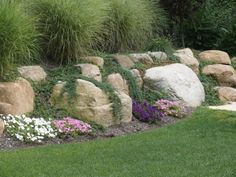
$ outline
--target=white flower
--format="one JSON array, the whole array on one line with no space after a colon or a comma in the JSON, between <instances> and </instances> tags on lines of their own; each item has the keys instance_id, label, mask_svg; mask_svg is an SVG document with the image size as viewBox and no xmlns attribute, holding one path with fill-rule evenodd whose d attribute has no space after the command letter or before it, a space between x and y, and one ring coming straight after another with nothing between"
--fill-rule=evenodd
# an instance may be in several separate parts
<instances>
[{"instance_id":1,"label":"white flower","mask_svg":"<svg viewBox=\"0 0 236 177\"><path fill-rule=\"evenodd\" d=\"M5 122L7 133L12 136L17 138L18 140L23 141L40 142L44 139L48 137L50 138L54 138L57 136L57 132L53 128L50 121L46 121L45 119L41 118L31 118L24 115L19 116L6 115L8 116L0 115L0 118Z\"/></svg>"}]
</instances>

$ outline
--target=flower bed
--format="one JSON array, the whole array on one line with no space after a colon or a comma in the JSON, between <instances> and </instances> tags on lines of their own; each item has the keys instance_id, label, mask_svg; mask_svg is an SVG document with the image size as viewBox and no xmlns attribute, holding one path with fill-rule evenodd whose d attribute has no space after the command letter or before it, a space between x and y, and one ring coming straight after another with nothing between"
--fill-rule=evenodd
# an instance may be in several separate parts
<instances>
[{"instance_id":1,"label":"flower bed","mask_svg":"<svg viewBox=\"0 0 236 177\"><path fill-rule=\"evenodd\" d=\"M57 132L52 126L51 122L46 120L42 118L30 118L24 115L18 116L9 115L5 116L1 115L1 119L5 122L6 128L7 133L11 136L21 141L28 142L39 142L39 143L46 138L54 138L57 136Z\"/></svg>"},{"instance_id":2,"label":"flower bed","mask_svg":"<svg viewBox=\"0 0 236 177\"><path fill-rule=\"evenodd\" d=\"M69 117L59 120L48 121L42 118L31 118L24 115L19 116L7 115L8 116L1 115L0 117L4 122L6 126L6 133L10 136L19 140L23 142L35 142L40 143L44 140L48 138L54 138L62 134L78 135L85 134L92 132L92 127L88 124L82 121L74 119Z\"/></svg>"}]
</instances>

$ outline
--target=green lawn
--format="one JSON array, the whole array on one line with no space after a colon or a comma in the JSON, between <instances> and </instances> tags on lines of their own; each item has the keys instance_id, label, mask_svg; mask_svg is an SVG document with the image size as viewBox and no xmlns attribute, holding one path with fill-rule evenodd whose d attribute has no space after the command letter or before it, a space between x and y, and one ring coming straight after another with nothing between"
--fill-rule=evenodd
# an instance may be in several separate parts
<instances>
[{"instance_id":1,"label":"green lawn","mask_svg":"<svg viewBox=\"0 0 236 177\"><path fill-rule=\"evenodd\" d=\"M204 108L200 108L193 116L178 123L164 128L142 133L117 138L77 144L63 145L56 145L47 147L33 148L8 152L0 152L0 177L95 177L99 176L120 177L236 177L236 113L228 112L214 111Z\"/></svg>"}]
</instances>

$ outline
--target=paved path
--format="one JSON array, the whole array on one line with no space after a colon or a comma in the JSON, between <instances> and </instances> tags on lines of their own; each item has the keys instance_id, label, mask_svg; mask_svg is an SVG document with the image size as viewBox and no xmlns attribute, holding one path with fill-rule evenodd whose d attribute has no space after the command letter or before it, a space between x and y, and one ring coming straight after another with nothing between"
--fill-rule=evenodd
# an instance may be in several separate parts
<instances>
[{"instance_id":1,"label":"paved path","mask_svg":"<svg viewBox=\"0 0 236 177\"><path fill-rule=\"evenodd\" d=\"M220 110L235 111L236 113L236 102L232 102L225 105L219 106L210 106L209 108L211 109Z\"/></svg>"}]
</instances>

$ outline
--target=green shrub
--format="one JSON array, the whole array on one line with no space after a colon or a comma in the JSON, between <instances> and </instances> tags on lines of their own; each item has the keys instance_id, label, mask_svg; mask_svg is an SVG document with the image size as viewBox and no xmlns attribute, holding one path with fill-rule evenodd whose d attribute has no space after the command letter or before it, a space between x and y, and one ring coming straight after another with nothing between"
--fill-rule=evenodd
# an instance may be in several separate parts
<instances>
[{"instance_id":1,"label":"green shrub","mask_svg":"<svg viewBox=\"0 0 236 177\"><path fill-rule=\"evenodd\" d=\"M230 52L235 51L236 31L235 27L236 23L236 14L235 12L236 8L236 4L235 0L229 0L225 1L219 0L207 0L198 11L190 20L186 22L185 30L186 42L188 45L197 49L219 49L224 50Z\"/></svg>"},{"instance_id":2,"label":"green shrub","mask_svg":"<svg viewBox=\"0 0 236 177\"><path fill-rule=\"evenodd\" d=\"M103 40L100 44L102 50L108 52L121 52L133 50L139 50L143 48L148 40L153 36L154 27L160 27L164 24L161 12L159 17L160 17L159 21L156 21L155 11L151 1L147 0L137 0L133 1L129 0L110 0L110 8L109 17L107 21L105 22L104 27L106 31L106 34L102 35ZM155 24L156 23L160 26L156 26ZM162 11L156 8L157 10Z\"/></svg>"},{"instance_id":3,"label":"green shrub","mask_svg":"<svg viewBox=\"0 0 236 177\"><path fill-rule=\"evenodd\" d=\"M152 40L151 41L147 47L147 50L150 51L160 51L165 52L168 56L170 60L177 61L177 56L176 58L173 54L175 51L174 47L170 39L169 39L165 37L160 37Z\"/></svg>"},{"instance_id":4,"label":"green shrub","mask_svg":"<svg viewBox=\"0 0 236 177\"><path fill-rule=\"evenodd\" d=\"M61 64L65 63L69 63L74 60L78 60L79 56L87 53L91 49L93 45L98 39L97 34L101 32L103 23L107 16L107 3L103 0L85 0L87 1L81 0L32 0L29 7L30 8L30 12L38 18L37 29L42 33L41 42L46 58L53 61Z\"/></svg>"},{"instance_id":5,"label":"green shrub","mask_svg":"<svg viewBox=\"0 0 236 177\"><path fill-rule=\"evenodd\" d=\"M13 69L17 64L22 64L29 63L33 59L37 57L39 49L37 41L38 34L34 28L33 19L26 14L23 7L15 1L11 0L12 1L6 0L1 0L0 3L0 80L7 80L6 75L8 71Z\"/></svg>"},{"instance_id":6,"label":"green shrub","mask_svg":"<svg viewBox=\"0 0 236 177\"><path fill-rule=\"evenodd\" d=\"M168 31L168 32L174 39L176 44L182 46L180 47L185 47L184 34L184 27L185 29L184 22L185 20L191 18L192 16L195 12L202 4L205 0L160 0L160 2L161 4L168 14L170 21L169 25L170 27Z\"/></svg>"}]
</instances>

